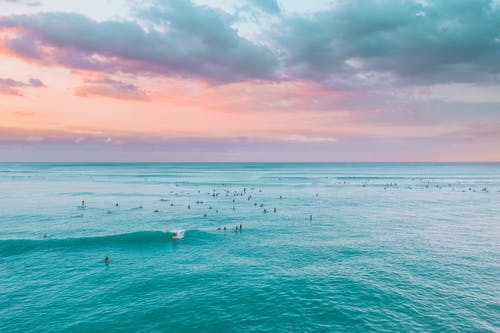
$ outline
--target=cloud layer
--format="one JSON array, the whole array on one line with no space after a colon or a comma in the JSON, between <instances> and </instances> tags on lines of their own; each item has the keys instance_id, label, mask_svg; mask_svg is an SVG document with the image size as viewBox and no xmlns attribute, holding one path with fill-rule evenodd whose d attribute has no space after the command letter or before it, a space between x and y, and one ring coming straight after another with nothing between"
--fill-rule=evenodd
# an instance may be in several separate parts
<instances>
[{"instance_id":1,"label":"cloud layer","mask_svg":"<svg viewBox=\"0 0 500 333\"><path fill-rule=\"evenodd\" d=\"M31 15L14 15L0 18L0 28L14 29L15 33L3 38L2 45L3 49L19 57L46 64L57 64L72 68L105 72L121 72L156 75L191 77L210 82L234 82L257 79L310 78L345 88L371 86L383 83L400 84L462 82L490 83L499 81L500 69L500 7L493 0L463 1L434 1L380 0L369 2L358 0L336 2L331 8L308 15L285 15L274 1L248 1L250 5L275 16L275 23L264 31L256 26L252 28L263 38L251 41L241 36L235 26L239 17L209 6L196 5L187 0L170 2L152 1L150 5L136 11L137 20L99 22L79 14L71 13L42 13Z\"/></svg>"},{"instance_id":2,"label":"cloud layer","mask_svg":"<svg viewBox=\"0 0 500 333\"><path fill-rule=\"evenodd\" d=\"M211 82L228 82L272 77L277 62L270 51L239 36L231 26L231 16L207 7L194 5L187 1L177 1L169 3L155 5L141 11L142 25L134 21L111 21L99 22L77 13L42 13L34 15L19 15L0 18L0 27L16 30L15 36L3 38L2 46L6 51L24 59L48 65L61 65L76 69L113 73L120 72L153 75L178 76L199 78Z\"/></svg>"}]
</instances>

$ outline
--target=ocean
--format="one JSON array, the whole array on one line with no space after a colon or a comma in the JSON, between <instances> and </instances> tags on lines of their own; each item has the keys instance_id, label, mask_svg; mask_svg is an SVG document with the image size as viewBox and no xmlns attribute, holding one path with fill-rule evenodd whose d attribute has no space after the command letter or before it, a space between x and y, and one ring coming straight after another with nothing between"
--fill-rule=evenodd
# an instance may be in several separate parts
<instances>
[{"instance_id":1,"label":"ocean","mask_svg":"<svg viewBox=\"0 0 500 333\"><path fill-rule=\"evenodd\" d=\"M0 332L441 332L500 332L500 164L364 163L303 164L243 163L0 163Z\"/></svg>"}]
</instances>

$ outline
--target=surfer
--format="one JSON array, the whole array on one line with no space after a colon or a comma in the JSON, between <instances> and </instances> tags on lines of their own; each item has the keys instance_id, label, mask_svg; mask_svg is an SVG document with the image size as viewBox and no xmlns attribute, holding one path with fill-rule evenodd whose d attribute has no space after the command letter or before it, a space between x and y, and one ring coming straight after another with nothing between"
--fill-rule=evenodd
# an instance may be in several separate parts
<instances>
[{"instance_id":1,"label":"surfer","mask_svg":"<svg viewBox=\"0 0 500 333\"><path fill-rule=\"evenodd\" d=\"M83 208L85 205L85 203L83 199L81 205Z\"/></svg>"},{"instance_id":2,"label":"surfer","mask_svg":"<svg viewBox=\"0 0 500 333\"><path fill-rule=\"evenodd\" d=\"M241 223L239 227L240 229L241 231L242 229L242 225Z\"/></svg>"},{"instance_id":3,"label":"surfer","mask_svg":"<svg viewBox=\"0 0 500 333\"><path fill-rule=\"evenodd\" d=\"M106 266L109 266L110 261L108 257L109 256L106 256L104 262Z\"/></svg>"},{"instance_id":4,"label":"surfer","mask_svg":"<svg viewBox=\"0 0 500 333\"><path fill-rule=\"evenodd\" d=\"M176 238L177 236L177 232L173 232L173 238Z\"/></svg>"}]
</instances>

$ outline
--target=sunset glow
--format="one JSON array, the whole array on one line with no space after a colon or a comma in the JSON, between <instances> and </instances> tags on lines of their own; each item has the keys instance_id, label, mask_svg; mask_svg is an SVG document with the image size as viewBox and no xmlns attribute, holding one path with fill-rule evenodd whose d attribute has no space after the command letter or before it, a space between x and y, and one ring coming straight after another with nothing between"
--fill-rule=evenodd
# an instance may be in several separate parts
<instances>
[{"instance_id":1,"label":"sunset glow","mask_svg":"<svg viewBox=\"0 0 500 333\"><path fill-rule=\"evenodd\" d=\"M496 1L375 1L368 5L361 1L311 1L301 6L292 1L117 1L42 1L2 1L0 13L0 161L11 161L496 161L500 160L500 3Z\"/></svg>"}]
</instances>

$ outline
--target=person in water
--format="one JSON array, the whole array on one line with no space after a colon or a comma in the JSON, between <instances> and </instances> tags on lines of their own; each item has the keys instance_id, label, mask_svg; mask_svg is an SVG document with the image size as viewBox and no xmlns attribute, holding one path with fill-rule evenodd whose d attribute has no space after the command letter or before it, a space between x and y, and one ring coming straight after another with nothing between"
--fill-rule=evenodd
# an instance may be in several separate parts
<instances>
[{"instance_id":1,"label":"person in water","mask_svg":"<svg viewBox=\"0 0 500 333\"><path fill-rule=\"evenodd\" d=\"M109 256L106 256L104 262L106 266L109 266L110 261L108 257Z\"/></svg>"},{"instance_id":2,"label":"person in water","mask_svg":"<svg viewBox=\"0 0 500 333\"><path fill-rule=\"evenodd\" d=\"M173 232L173 238L176 238L177 237L177 233L175 232Z\"/></svg>"}]
</instances>

